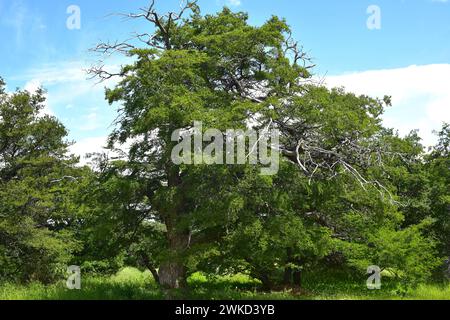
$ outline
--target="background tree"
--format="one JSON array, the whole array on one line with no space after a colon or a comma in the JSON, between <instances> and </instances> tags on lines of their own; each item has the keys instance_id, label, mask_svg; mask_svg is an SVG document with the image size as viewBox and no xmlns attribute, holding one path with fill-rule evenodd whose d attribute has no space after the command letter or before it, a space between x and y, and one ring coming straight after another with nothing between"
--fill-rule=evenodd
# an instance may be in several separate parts
<instances>
[{"instance_id":1,"label":"background tree","mask_svg":"<svg viewBox=\"0 0 450 320\"><path fill-rule=\"evenodd\" d=\"M82 170L74 167L78 160L67 155L68 143L65 139L67 132L63 125L53 117L42 114L45 99L43 90L39 90L34 94L21 90L11 93L6 93L3 81L0 81L0 247L0 275L1 279L20 280L35 280L47 282L55 279L55 276L65 271L74 251L79 247L69 226L77 220L77 212L74 205L78 181L82 176Z\"/></svg>"},{"instance_id":2,"label":"background tree","mask_svg":"<svg viewBox=\"0 0 450 320\"><path fill-rule=\"evenodd\" d=\"M450 124L444 124L442 130L438 132L439 142L433 149L431 153L427 158L426 168L431 187L429 193L431 217L435 219L434 229L434 233L440 244L439 247L442 255L450 258L450 169Z\"/></svg>"},{"instance_id":3,"label":"background tree","mask_svg":"<svg viewBox=\"0 0 450 320\"><path fill-rule=\"evenodd\" d=\"M154 278L158 282L158 274L156 270L162 255L167 246L161 224L154 220L154 213L146 194L145 180L141 179L131 171L131 165L121 160L112 160L104 154L92 155L93 168L89 181L80 193L78 203L84 218L78 226L78 237L83 243L83 248L77 257L78 262L86 272L105 273L113 273L126 265L147 268L153 273Z\"/></svg>"}]
</instances>

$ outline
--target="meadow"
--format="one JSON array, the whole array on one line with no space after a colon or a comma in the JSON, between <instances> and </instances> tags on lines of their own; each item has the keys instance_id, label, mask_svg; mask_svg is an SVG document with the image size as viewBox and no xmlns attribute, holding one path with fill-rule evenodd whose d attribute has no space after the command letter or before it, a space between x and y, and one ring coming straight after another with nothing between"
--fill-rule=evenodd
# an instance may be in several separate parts
<instances>
[{"instance_id":1,"label":"meadow","mask_svg":"<svg viewBox=\"0 0 450 320\"><path fill-rule=\"evenodd\" d=\"M378 290L367 290L364 279L338 273L331 274L305 274L304 281L304 289L300 292L284 291L265 293L258 290L260 282L242 274L232 276L209 278L202 274L197 273L188 278L189 292L181 290L174 290L169 294L176 299L203 300L450 300L450 284L429 284L420 286L407 292L399 292L397 283L388 277L384 277L382 289ZM38 283L33 283L26 285L6 284L0 285L0 300L161 300L165 299L164 293L160 290L149 272L142 272L134 268L124 268L116 274L109 276L89 276L82 281L82 290L70 290L66 288L64 282L46 286Z\"/></svg>"}]
</instances>

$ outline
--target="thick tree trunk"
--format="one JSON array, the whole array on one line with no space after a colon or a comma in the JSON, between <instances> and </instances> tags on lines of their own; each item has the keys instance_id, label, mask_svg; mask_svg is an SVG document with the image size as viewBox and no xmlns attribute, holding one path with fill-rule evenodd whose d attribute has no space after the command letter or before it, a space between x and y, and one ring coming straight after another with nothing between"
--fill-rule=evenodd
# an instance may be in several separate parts
<instances>
[{"instance_id":1,"label":"thick tree trunk","mask_svg":"<svg viewBox=\"0 0 450 320\"><path fill-rule=\"evenodd\" d=\"M184 262L185 253L189 245L189 232L185 231L181 232L175 229L168 228L169 254L166 260L161 263L159 270L159 283L162 288L167 289L174 289L185 288L187 284L187 271Z\"/></svg>"},{"instance_id":2,"label":"thick tree trunk","mask_svg":"<svg viewBox=\"0 0 450 320\"><path fill-rule=\"evenodd\" d=\"M164 218L167 231L166 236L168 244L168 256L161 264L159 270L159 280L160 286L164 289L177 289L186 287L187 283L187 270L185 266L185 259L186 251L189 247L190 243L190 231L187 227L180 226L180 222L185 211L185 206L186 202L184 198L184 193L182 184L182 180L179 167L170 165L166 169L168 180L168 188L178 189L175 197L171 199L171 207L164 209Z\"/></svg>"},{"instance_id":3,"label":"thick tree trunk","mask_svg":"<svg viewBox=\"0 0 450 320\"><path fill-rule=\"evenodd\" d=\"M162 263L159 270L159 285L165 289L175 289L184 288L186 285L186 269L182 263L175 261L167 261Z\"/></svg>"}]
</instances>

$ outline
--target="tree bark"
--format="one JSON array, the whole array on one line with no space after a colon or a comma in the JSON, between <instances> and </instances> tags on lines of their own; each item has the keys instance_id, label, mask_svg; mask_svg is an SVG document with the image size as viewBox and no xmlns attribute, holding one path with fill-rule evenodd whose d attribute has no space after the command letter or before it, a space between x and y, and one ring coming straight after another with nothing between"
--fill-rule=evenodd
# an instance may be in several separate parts
<instances>
[{"instance_id":1,"label":"tree bark","mask_svg":"<svg viewBox=\"0 0 450 320\"><path fill-rule=\"evenodd\" d=\"M283 280L283 285L287 288L291 286L292 284L293 275L293 271L291 267L287 266L285 268ZM287 257L286 262L289 263L293 262L292 261L292 249L288 248L286 249Z\"/></svg>"},{"instance_id":2,"label":"tree bark","mask_svg":"<svg viewBox=\"0 0 450 320\"><path fill-rule=\"evenodd\" d=\"M298 270L293 273L293 285L299 288L303 287L302 286L302 271Z\"/></svg>"},{"instance_id":3,"label":"tree bark","mask_svg":"<svg viewBox=\"0 0 450 320\"><path fill-rule=\"evenodd\" d=\"M168 188L178 189L177 194L173 199L170 207L165 209L163 214L167 231L166 235L168 246L168 256L161 264L159 270L159 280L160 286L164 289L177 289L186 287L187 283L187 270L185 266L185 254L190 245L190 232L189 228L180 226L180 221L185 211L185 203L184 194L180 170L177 166L169 165L166 168L168 180Z\"/></svg>"},{"instance_id":4,"label":"tree bark","mask_svg":"<svg viewBox=\"0 0 450 320\"><path fill-rule=\"evenodd\" d=\"M179 227L180 209L175 207L173 212L167 216L166 220L168 247L168 257L160 264L159 274L160 286L165 289L177 289L186 287L187 283L187 270L185 266L185 255L190 243L190 233L188 229L181 228Z\"/></svg>"},{"instance_id":5,"label":"tree bark","mask_svg":"<svg viewBox=\"0 0 450 320\"><path fill-rule=\"evenodd\" d=\"M292 283L293 276L293 272L292 268L288 267L285 267L284 275L283 280L283 284L285 287L289 287Z\"/></svg>"},{"instance_id":6,"label":"tree bark","mask_svg":"<svg viewBox=\"0 0 450 320\"><path fill-rule=\"evenodd\" d=\"M169 246L169 254L166 260L162 262L159 271L159 275L160 285L165 289L177 289L186 287L187 283L187 271L184 262L185 254L189 244L190 234L188 230L179 230L170 223L166 223L167 227L167 235Z\"/></svg>"},{"instance_id":7,"label":"tree bark","mask_svg":"<svg viewBox=\"0 0 450 320\"><path fill-rule=\"evenodd\" d=\"M153 267L149 268L149 269L151 273L154 278L155 282L159 285L160 285L160 280L157 270L154 268Z\"/></svg>"},{"instance_id":8,"label":"tree bark","mask_svg":"<svg viewBox=\"0 0 450 320\"><path fill-rule=\"evenodd\" d=\"M158 272L155 267L153 263L151 263L149 258L144 254L142 254L142 258L145 266L151 273L154 278L155 282L159 285L160 285L160 281Z\"/></svg>"},{"instance_id":9,"label":"tree bark","mask_svg":"<svg viewBox=\"0 0 450 320\"><path fill-rule=\"evenodd\" d=\"M259 279L262 283L262 290L268 292L270 292L273 288L273 283L269 276L267 275L261 275L259 278Z\"/></svg>"},{"instance_id":10,"label":"tree bark","mask_svg":"<svg viewBox=\"0 0 450 320\"><path fill-rule=\"evenodd\" d=\"M161 264L159 271L159 283L162 288L167 289L177 289L186 287L187 282L186 281L186 269L182 263L178 261L166 261Z\"/></svg>"}]
</instances>

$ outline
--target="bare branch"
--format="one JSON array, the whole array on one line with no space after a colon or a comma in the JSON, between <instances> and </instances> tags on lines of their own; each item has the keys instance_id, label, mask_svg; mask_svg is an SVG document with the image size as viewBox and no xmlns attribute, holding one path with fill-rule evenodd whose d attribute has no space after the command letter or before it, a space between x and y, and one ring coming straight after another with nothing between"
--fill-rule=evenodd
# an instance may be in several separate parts
<instances>
[{"instance_id":1,"label":"bare branch","mask_svg":"<svg viewBox=\"0 0 450 320\"><path fill-rule=\"evenodd\" d=\"M303 63L303 68L308 69L306 70L311 69L315 67L316 65L312 62L312 58L304 51L302 46L300 46L298 42L293 39L292 32L288 30L288 35L286 41L285 39L284 48L284 55L287 55L292 54L293 58L293 63L298 65L301 60Z\"/></svg>"},{"instance_id":2,"label":"bare branch","mask_svg":"<svg viewBox=\"0 0 450 320\"><path fill-rule=\"evenodd\" d=\"M122 76L122 72L115 73L107 71L104 64L100 64L102 65L95 65L86 70L87 74L90 75L89 79L99 78L97 79L99 79L98 83L100 83L110 79L114 77Z\"/></svg>"},{"instance_id":3,"label":"bare branch","mask_svg":"<svg viewBox=\"0 0 450 320\"><path fill-rule=\"evenodd\" d=\"M113 43L109 42L102 42L96 45L94 48L90 49L90 51L110 56L116 53L121 53L126 54L131 50L136 48L136 47L128 42L134 38L132 38L123 42L119 42L117 41Z\"/></svg>"},{"instance_id":4,"label":"bare branch","mask_svg":"<svg viewBox=\"0 0 450 320\"><path fill-rule=\"evenodd\" d=\"M190 10L195 12L198 8L197 4L198 0L185 0L181 1L179 12L172 12L162 15L157 12L155 8L155 0L151 0L149 6L145 8L141 8L138 13L116 13L111 15L121 16L127 20L132 19L144 19L153 24L157 30L154 34L144 33L134 33L132 37L124 41L106 42L102 42L90 50L104 56L109 57L117 53L129 55L132 50L139 48L139 43L143 44L151 48L162 50L172 50L171 35L172 31L178 21L182 19L184 14ZM98 65L90 68L87 72L94 78L99 78L101 83L102 82L116 76L121 76L121 73L112 73L105 70L103 62L101 60Z\"/></svg>"},{"instance_id":5,"label":"bare branch","mask_svg":"<svg viewBox=\"0 0 450 320\"><path fill-rule=\"evenodd\" d=\"M80 179L72 176L65 176L61 177L63 178L57 179L50 181L50 183L57 183L61 182L65 180L78 181L76 180Z\"/></svg>"}]
</instances>

